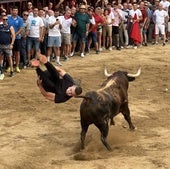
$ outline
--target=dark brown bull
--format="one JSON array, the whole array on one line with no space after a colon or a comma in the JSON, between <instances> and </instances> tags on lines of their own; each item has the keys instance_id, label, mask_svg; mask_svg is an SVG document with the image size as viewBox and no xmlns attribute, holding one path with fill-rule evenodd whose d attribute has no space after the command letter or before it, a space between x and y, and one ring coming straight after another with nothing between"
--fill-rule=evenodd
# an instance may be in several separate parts
<instances>
[{"instance_id":1,"label":"dark brown bull","mask_svg":"<svg viewBox=\"0 0 170 169\"><path fill-rule=\"evenodd\" d=\"M134 130L136 128L135 127L131 121L130 112L128 105L128 93L127 93L129 82L135 80L135 78L139 76L141 72L141 68L139 68L136 74L130 74L126 72L120 71L118 71L112 74L108 74L106 68L104 72L107 77L108 77L104 84L103 84L102 88L96 91L91 91L86 93L85 96L78 96L84 98L82 102L80 107L81 127L82 128L81 135L81 149L84 149L84 145L86 133L88 129L89 125L93 124L100 130L101 134L101 140L102 142L109 151L111 151L111 147L109 145L106 140L108 133L109 129L109 125L108 124L110 118L110 125L114 125L114 121L113 120L114 116L115 116L121 112L123 115L126 121L128 122L130 130Z\"/></svg>"}]
</instances>

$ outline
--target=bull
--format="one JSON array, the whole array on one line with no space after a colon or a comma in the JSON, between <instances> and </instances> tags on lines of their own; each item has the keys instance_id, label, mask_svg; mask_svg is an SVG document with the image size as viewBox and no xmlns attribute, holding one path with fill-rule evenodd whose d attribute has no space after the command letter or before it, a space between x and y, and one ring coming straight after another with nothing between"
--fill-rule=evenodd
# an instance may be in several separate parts
<instances>
[{"instance_id":1,"label":"bull","mask_svg":"<svg viewBox=\"0 0 170 169\"><path fill-rule=\"evenodd\" d=\"M141 73L141 68L139 68L135 74L131 74L127 72L123 71L118 71L111 74L110 75L105 67L104 73L107 78L100 89L96 91L91 91L87 92L84 96L77 96L83 98L83 100L80 106L81 131L81 149L84 149L86 135L89 125L93 124L100 130L101 134L101 140L105 147L110 151L112 150L108 143L107 142L107 138L109 130L109 119L110 121L110 125L114 125L114 121L113 118L120 113L122 113L124 117L124 119L128 122L130 131L136 129L131 120L130 114L130 110L128 104L128 90L129 82L134 81L136 77L138 77Z\"/></svg>"}]
</instances>

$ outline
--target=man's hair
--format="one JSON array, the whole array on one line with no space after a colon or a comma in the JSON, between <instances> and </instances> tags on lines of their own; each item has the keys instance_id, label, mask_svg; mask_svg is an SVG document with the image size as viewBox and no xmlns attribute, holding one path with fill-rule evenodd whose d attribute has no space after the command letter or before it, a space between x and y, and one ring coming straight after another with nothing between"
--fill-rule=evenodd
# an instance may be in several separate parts
<instances>
[{"instance_id":1,"label":"man's hair","mask_svg":"<svg viewBox=\"0 0 170 169\"><path fill-rule=\"evenodd\" d=\"M82 92L82 88L80 86L76 86L75 90L75 94L78 95L80 95Z\"/></svg>"}]
</instances>

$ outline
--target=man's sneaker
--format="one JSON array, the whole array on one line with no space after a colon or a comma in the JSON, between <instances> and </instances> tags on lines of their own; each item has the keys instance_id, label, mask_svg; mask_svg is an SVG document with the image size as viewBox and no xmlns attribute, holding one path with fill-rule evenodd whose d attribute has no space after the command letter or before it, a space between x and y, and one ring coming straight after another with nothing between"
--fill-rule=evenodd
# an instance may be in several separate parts
<instances>
[{"instance_id":1,"label":"man's sneaker","mask_svg":"<svg viewBox=\"0 0 170 169\"><path fill-rule=\"evenodd\" d=\"M84 57L84 53L81 53L80 57L81 56L83 59Z\"/></svg>"},{"instance_id":2,"label":"man's sneaker","mask_svg":"<svg viewBox=\"0 0 170 169\"><path fill-rule=\"evenodd\" d=\"M109 51L112 51L112 47L109 47Z\"/></svg>"},{"instance_id":3,"label":"man's sneaker","mask_svg":"<svg viewBox=\"0 0 170 169\"><path fill-rule=\"evenodd\" d=\"M152 45L158 45L158 42L153 42Z\"/></svg>"},{"instance_id":4,"label":"man's sneaker","mask_svg":"<svg viewBox=\"0 0 170 169\"><path fill-rule=\"evenodd\" d=\"M116 50L121 50L121 47L116 47Z\"/></svg>"},{"instance_id":5,"label":"man's sneaker","mask_svg":"<svg viewBox=\"0 0 170 169\"><path fill-rule=\"evenodd\" d=\"M74 52L71 52L70 55L72 58L74 56Z\"/></svg>"},{"instance_id":6,"label":"man's sneaker","mask_svg":"<svg viewBox=\"0 0 170 169\"><path fill-rule=\"evenodd\" d=\"M10 68L9 66L6 70L7 74L8 73L10 72Z\"/></svg>"},{"instance_id":7,"label":"man's sneaker","mask_svg":"<svg viewBox=\"0 0 170 169\"><path fill-rule=\"evenodd\" d=\"M20 70L18 66L17 66L15 70L17 73L20 73Z\"/></svg>"},{"instance_id":8,"label":"man's sneaker","mask_svg":"<svg viewBox=\"0 0 170 169\"><path fill-rule=\"evenodd\" d=\"M64 56L64 61L68 61L70 59L66 56Z\"/></svg>"},{"instance_id":9,"label":"man's sneaker","mask_svg":"<svg viewBox=\"0 0 170 169\"><path fill-rule=\"evenodd\" d=\"M103 52L103 48L99 48L100 53L102 50Z\"/></svg>"},{"instance_id":10,"label":"man's sneaker","mask_svg":"<svg viewBox=\"0 0 170 169\"><path fill-rule=\"evenodd\" d=\"M3 80L5 76L3 75L5 74L0 74L0 80Z\"/></svg>"},{"instance_id":11,"label":"man's sneaker","mask_svg":"<svg viewBox=\"0 0 170 169\"><path fill-rule=\"evenodd\" d=\"M62 64L58 61L56 61L56 63L58 66L62 66Z\"/></svg>"},{"instance_id":12,"label":"man's sneaker","mask_svg":"<svg viewBox=\"0 0 170 169\"><path fill-rule=\"evenodd\" d=\"M23 69L26 69L28 67L25 65L24 64Z\"/></svg>"},{"instance_id":13,"label":"man's sneaker","mask_svg":"<svg viewBox=\"0 0 170 169\"><path fill-rule=\"evenodd\" d=\"M9 76L11 77L15 76L14 75L13 71L11 71Z\"/></svg>"},{"instance_id":14,"label":"man's sneaker","mask_svg":"<svg viewBox=\"0 0 170 169\"><path fill-rule=\"evenodd\" d=\"M163 43L162 46L165 46L167 44Z\"/></svg>"},{"instance_id":15,"label":"man's sneaker","mask_svg":"<svg viewBox=\"0 0 170 169\"><path fill-rule=\"evenodd\" d=\"M96 50L96 54L99 54L100 53L99 50Z\"/></svg>"}]
</instances>

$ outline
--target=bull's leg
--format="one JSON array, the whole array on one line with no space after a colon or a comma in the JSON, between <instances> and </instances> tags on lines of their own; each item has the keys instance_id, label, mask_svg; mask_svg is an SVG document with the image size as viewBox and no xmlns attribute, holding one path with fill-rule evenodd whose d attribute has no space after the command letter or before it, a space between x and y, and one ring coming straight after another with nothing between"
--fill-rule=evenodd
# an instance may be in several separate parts
<instances>
[{"instance_id":1,"label":"bull's leg","mask_svg":"<svg viewBox=\"0 0 170 169\"><path fill-rule=\"evenodd\" d=\"M110 120L110 125L115 125L115 123L113 117L111 117Z\"/></svg>"},{"instance_id":2,"label":"bull's leg","mask_svg":"<svg viewBox=\"0 0 170 169\"><path fill-rule=\"evenodd\" d=\"M125 119L128 123L129 124L129 128L130 130L134 130L135 128L135 127L132 122L131 120L129 106L128 108L128 103L127 103L123 105L121 113L122 113Z\"/></svg>"},{"instance_id":3,"label":"bull's leg","mask_svg":"<svg viewBox=\"0 0 170 169\"><path fill-rule=\"evenodd\" d=\"M85 125L81 124L82 131L81 132L81 149L84 149L85 139L87 131L89 126L87 125Z\"/></svg>"},{"instance_id":4,"label":"bull's leg","mask_svg":"<svg viewBox=\"0 0 170 169\"><path fill-rule=\"evenodd\" d=\"M98 129L100 130L101 134L101 140L102 142L109 151L112 151L111 147L109 145L106 140L106 137L107 139L109 129L108 122L102 122L95 124Z\"/></svg>"}]
</instances>

